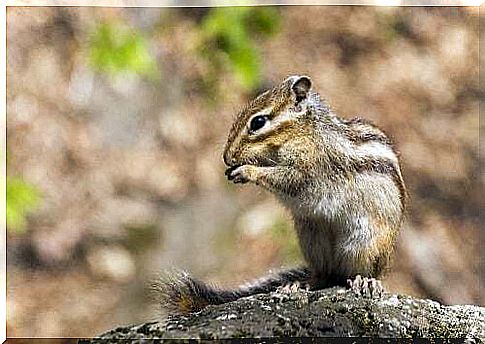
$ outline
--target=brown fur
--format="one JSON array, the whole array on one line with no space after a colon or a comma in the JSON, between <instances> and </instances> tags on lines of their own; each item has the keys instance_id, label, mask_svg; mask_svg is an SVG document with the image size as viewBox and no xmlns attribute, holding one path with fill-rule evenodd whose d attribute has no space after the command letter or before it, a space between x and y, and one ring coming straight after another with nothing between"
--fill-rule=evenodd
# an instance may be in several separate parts
<instances>
[{"instance_id":1,"label":"brown fur","mask_svg":"<svg viewBox=\"0 0 485 344\"><path fill-rule=\"evenodd\" d=\"M162 300L182 313L198 310L208 304L216 304L231 301L240 297L273 290L281 285L297 281L310 283L312 288L321 288L336 285L341 285L358 274L377 278L388 265L403 216L407 195L400 169L398 153L387 135L371 122L361 119L344 120L335 115L327 104L315 93L310 90L311 82L308 77L293 76L248 103L237 115L229 133L223 156L227 167L226 176L235 183L251 182L273 193L291 212L303 255L309 267L290 270L260 280L251 285L230 291L213 288L186 275L161 285ZM251 120L260 115L256 127L251 127Z\"/></svg>"},{"instance_id":2,"label":"brown fur","mask_svg":"<svg viewBox=\"0 0 485 344\"><path fill-rule=\"evenodd\" d=\"M317 202L320 193L327 187L334 192L351 192L349 200L364 202L361 206L354 205L356 217L367 213L368 224L360 230L376 234L364 234L375 236L370 243L357 246L345 256L347 268L341 271L345 274L357 272L372 276L381 272L386 264L390 255L406 204L407 194L400 170L398 155L389 137L370 121L360 118L344 120L336 116L325 103L320 103L318 95L309 92L304 96L305 84L298 86L300 102L292 88L301 78L293 76L248 104L238 115L229 135L224 155L226 163L236 170L232 171L237 182L253 182L274 193L289 207L295 217L301 217L307 203ZM266 109L273 109L268 116L271 126L258 133L252 133L246 129L252 116ZM334 222L323 217L320 226L332 228L321 233L329 239L326 250L337 251L332 254L338 255L338 244L332 243L331 233L336 230ZM361 189L355 178L365 174L370 181L374 176L385 176L387 183ZM354 156L351 146L360 147L370 143L378 144L381 148L369 148L370 152L375 151L376 156ZM381 194L391 198L393 184L396 189L394 200L388 198L383 201L395 203L385 212L377 208ZM309 230L300 227L309 227L309 223L304 220L294 224L303 238ZM318 229L313 229L317 234L311 234L312 239L308 244L315 245L318 240ZM338 275L339 271L314 271L319 275L331 274ZM384 154L386 148L394 157L393 161L379 154ZM370 193L368 201L364 192L378 192L375 196ZM302 244L303 253L307 250L306 244ZM310 260L319 258L309 254ZM343 218L353 215L342 213Z\"/></svg>"}]
</instances>

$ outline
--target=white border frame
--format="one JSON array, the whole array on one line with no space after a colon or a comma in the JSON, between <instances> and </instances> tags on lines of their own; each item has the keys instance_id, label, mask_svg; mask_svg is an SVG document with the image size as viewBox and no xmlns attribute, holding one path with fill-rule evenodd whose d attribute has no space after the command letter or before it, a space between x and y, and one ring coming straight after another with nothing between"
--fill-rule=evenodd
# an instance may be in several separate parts
<instances>
[{"instance_id":1,"label":"white border frame","mask_svg":"<svg viewBox=\"0 0 485 344\"><path fill-rule=\"evenodd\" d=\"M5 326L0 326L0 343L6 342L6 312L7 308L6 301L6 249L7 245L6 226L6 150L7 146L6 119L6 74L7 68L6 29L7 25L6 18L6 10L8 6L83 6L106 7L210 7L235 6L282 5L356 5L381 6L481 6L484 1L478 0L332 0L323 1L311 0L286 0L278 2L271 0L262 0L258 1L244 0L201 0L194 4L194 0L64 0L6 0L6 4L0 5L0 39L3 43L0 49L0 62L3 79L0 85L0 97L5 100L0 103L0 202L0 288L0 324L5 324Z\"/></svg>"},{"instance_id":2,"label":"white border frame","mask_svg":"<svg viewBox=\"0 0 485 344\"><path fill-rule=\"evenodd\" d=\"M85 6L108 7L207 7L230 6L246 6L269 5L360 5L383 6L479 6L484 2L480 0L284 0L282 1L268 0L201 0L197 1L191 0L6 0L6 6Z\"/></svg>"}]
</instances>

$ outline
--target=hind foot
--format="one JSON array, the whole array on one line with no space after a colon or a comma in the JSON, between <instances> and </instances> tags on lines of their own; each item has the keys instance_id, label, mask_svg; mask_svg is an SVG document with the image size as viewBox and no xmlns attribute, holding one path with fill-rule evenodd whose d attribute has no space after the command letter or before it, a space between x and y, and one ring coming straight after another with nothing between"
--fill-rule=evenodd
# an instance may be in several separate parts
<instances>
[{"instance_id":1,"label":"hind foot","mask_svg":"<svg viewBox=\"0 0 485 344\"><path fill-rule=\"evenodd\" d=\"M277 292L284 294L287 294L296 293L302 290L304 290L308 291L310 287L305 283L302 287L301 282L298 281L290 283L284 285L277 288Z\"/></svg>"},{"instance_id":2,"label":"hind foot","mask_svg":"<svg viewBox=\"0 0 485 344\"><path fill-rule=\"evenodd\" d=\"M353 279L347 279L347 283L349 287L355 294L370 298L375 297L381 297L384 292L384 289L382 285L381 281L374 278L369 278L358 275Z\"/></svg>"}]
</instances>

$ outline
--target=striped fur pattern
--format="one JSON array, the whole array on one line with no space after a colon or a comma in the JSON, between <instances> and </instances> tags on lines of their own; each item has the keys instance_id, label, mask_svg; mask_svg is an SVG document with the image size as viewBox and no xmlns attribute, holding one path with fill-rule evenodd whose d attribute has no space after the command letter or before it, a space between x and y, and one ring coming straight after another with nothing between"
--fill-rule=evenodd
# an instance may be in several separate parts
<instances>
[{"instance_id":1,"label":"striped fur pattern","mask_svg":"<svg viewBox=\"0 0 485 344\"><path fill-rule=\"evenodd\" d=\"M304 277L314 289L340 284L357 275L368 277L378 277L388 265L405 210L407 194L400 168L399 156L390 138L381 130L369 121L359 118L348 120L338 117L311 87L311 79L306 76L291 76L276 87L263 93L253 100L237 114L229 134L223 156L227 167L226 176L235 183L253 183L273 193L291 212L303 255L309 267L294 274L277 274L278 281L265 279L248 288L242 288L231 292L214 289L185 275L170 286L165 286L166 301L175 303L179 311L185 312L198 309L207 304L227 302L253 293L275 290L279 285L293 282L294 277ZM191 305L191 301L183 301L186 297L196 301L197 307Z\"/></svg>"}]
</instances>

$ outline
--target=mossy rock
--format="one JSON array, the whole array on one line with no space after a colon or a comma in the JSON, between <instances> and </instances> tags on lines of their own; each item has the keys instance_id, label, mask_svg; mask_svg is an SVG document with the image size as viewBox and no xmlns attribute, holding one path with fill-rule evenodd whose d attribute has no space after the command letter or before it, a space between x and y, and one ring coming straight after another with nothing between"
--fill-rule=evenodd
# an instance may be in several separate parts
<instances>
[{"instance_id":1,"label":"mossy rock","mask_svg":"<svg viewBox=\"0 0 485 344\"><path fill-rule=\"evenodd\" d=\"M140 343L147 339L164 339L164 343L174 339L186 338L209 339L252 337L264 338L277 337L359 337L365 336L387 338L462 338L471 343L483 343L485 336L485 308L471 305L444 306L434 301L415 298L408 296L385 293L382 297L376 298L363 297L343 288L332 288L314 292L301 290L291 293L277 292L252 296L222 305L208 307L201 312L187 316L172 317L160 322L118 328L105 333L96 338L82 342L97 343L111 343L127 339Z\"/></svg>"}]
</instances>

